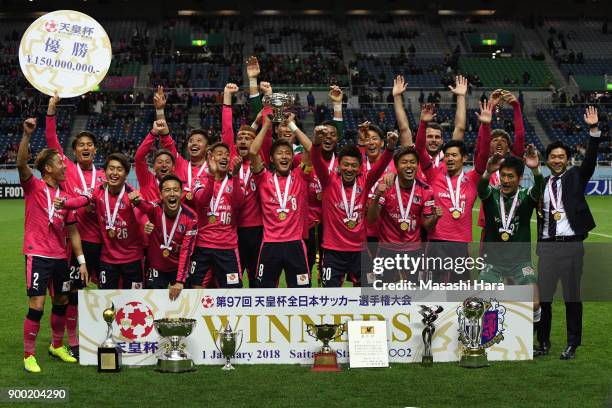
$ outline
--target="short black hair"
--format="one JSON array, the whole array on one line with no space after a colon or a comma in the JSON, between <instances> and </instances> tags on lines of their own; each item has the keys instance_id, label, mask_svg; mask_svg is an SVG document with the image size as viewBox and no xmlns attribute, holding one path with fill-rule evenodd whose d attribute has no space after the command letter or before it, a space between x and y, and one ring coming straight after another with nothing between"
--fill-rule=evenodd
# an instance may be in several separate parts
<instances>
[{"instance_id":1,"label":"short black hair","mask_svg":"<svg viewBox=\"0 0 612 408\"><path fill-rule=\"evenodd\" d=\"M173 164L175 164L175 158L173 154L169 150L165 149L158 149L155 154L153 160L154 161L160 156L165 154L169 156Z\"/></svg>"},{"instance_id":2,"label":"short black hair","mask_svg":"<svg viewBox=\"0 0 612 408\"><path fill-rule=\"evenodd\" d=\"M338 130L338 126L335 120L326 120L322 122L321 121L320 126L331 126Z\"/></svg>"},{"instance_id":3,"label":"short black hair","mask_svg":"<svg viewBox=\"0 0 612 408\"><path fill-rule=\"evenodd\" d=\"M230 148L226 143L220 142L216 142L208 148L209 152L213 153L212 152L219 147L225 148L228 152L231 152Z\"/></svg>"},{"instance_id":4,"label":"short black hair","mask_svg":"<svg viewBox=\"0 0 612 408\"><path fill-rule=\"evenodd\" d=\"M91 132L87 131L81 131L83 132L79 132L72 142L72 149L75 150L78 142L80 138L86 137L90 138L92 141L95 148L96 146L96 139L95 135Z\"/></svg>"},{"instance_id":5,"label":"short black hair","mask_svg":"<svg viewBox=\"0 0 612 408\"><path fill-rule=\"evenodd\" d=\"M164 182L171 181L177 181L179 184L182 190L183 185L182 181L179 177L174 174L168 174L163 177L159 182L159 189L161 193L163 186Z\"/></svg>"},{"instance_id":6,"label":"short black hair","mask_svg":"<svg viewBox=\"0 0 612 408\"><path fill-rule=\"evenodd\" d=\"M447 149L454 147L460 148L459 149L462 156L467 156L467 150L464 142L460 140L451 140L444 145L442 149L443 153L446 153Z\"/></svg>"},{"instance_id":7,"label":"short black hair","mask_svg":"<svg viewBox=\"0 0 612 408\"><path fill-rule=\"evenodd\" d=\"M431 128L443 132L442 126L439 123L432 121L428 122L427 123L426 128Z\"/></svg>"},{"instance_id":8,"label":"short black hair","mask_svg":"<svg viewBox=\"0 0 612 408\"><path fill-rule=\"evenodd\" d=\"M500 170L504 168L510 168L514 169L520 178L524 173L525 164L522 159L518 158L511 154L509 154L504 157L504 162L500 165Z\"/></svg>"},{"instance_id":9,"label":"short black hair","mask_svg":"<svg viewBox=\"0 0 612 408\"><path fill-rule=\"evenodd\" d=\"M405 155L411 155L415 156L418 164L419 162L419 156L415 148L411 146L404 146L397 150L394 155L393 158L394 165L397 167L397 165L401 157Z\"/></svg>"},{"instance_id":10,"label":"short black hair","mask_svg":"<svg viewBox=\"0 0 612 408\"><path fill-rule=\"evenodd\" d=\"M59 151L55 149L48 148L44 148L38 153L36 157L34 166L40 173L42 178L45 174L45 169L46 165L52 161L56 155L59 155Z\"/></svg>"},{"instance_id":11,"label":"short black hair","mask_svg":"<svg viewBox=\"0 0 612 408\"><path fill-rule=\"evenodd\" d=\"M279 147L284 146L288 147L293 154L293 147L286 139L282 139L280 138L276 140L275 140L272 145L270 151L270 158L274 155L276 151Z\"/></svg>"},{"instance_id":12,"label":"short black hair","mask_svg":"<svg viewBox=\"0 0 612 408\"><path fill-rule=\"evenodd\" d=\"M338 162L340 162L341 161L343 157L352 157L357 159L360 165L361 165L363 161L362 154L358 147L356 145L352 144L348 144L343 147L340 151L338 158Z\"/></svg>"},{"instance_id":13,"label":"short black hair","mask_svg":"<svg viewBox=\"0 0 612 408\"><path fill-rule=\"evenodd\" d=\"M571 156L571 148L566 144L561 141L558 140L549 144L546 148L546 160L548 160L549 156L552 151L553 150L559 148L564 149L566 153L568 160Z\"/></svg>"},{"instance_id":14,"label":"short black hair","mask_svg":"<svg viewBox=\"0 0 612 408\"><path fill-rule=\"evenodd\" d=\"M191 138L193 136L197 134L202 135L207 142L208 144L210 141L208 137L208 133L205 129L197 128L198 129L193 129L189 132L188 139L187 138L188 142Z\"/></svg>"},{"instance_id":15,"label":"short black hair","mask_svg":"<svg viewBox=\"0 0 612 408\"><path fill-rule=\"evenodd\" d=\"M127 157L122 153L112 153L106 157L104 165L103 164L103 168L106 172L106 170L110 161L115 160L119 162L123 167L126 172L126 174L129 174L131 167L131 166Z\"/></svg>"},{"instance_id":16,"label":"short black hair","mask_svg":"<svg viewBox=\"0 0 612 408\"><path fill-rule=\"evenodd\" d=\"M369 124L367 130L370 131L370 130L376 132L379 137L382 141L385 141L386 140L386 136L382 129L378 126L373 124Z\"/></svg>"}]
</instances>

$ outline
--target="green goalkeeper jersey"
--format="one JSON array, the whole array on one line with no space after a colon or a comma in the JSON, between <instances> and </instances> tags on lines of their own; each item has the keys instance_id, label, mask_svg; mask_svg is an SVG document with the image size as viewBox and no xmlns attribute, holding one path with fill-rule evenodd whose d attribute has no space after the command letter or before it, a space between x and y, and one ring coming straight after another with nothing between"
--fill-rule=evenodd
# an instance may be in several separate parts
<instances>
[{"instance_id":1,"label":"green goalkeeper jersey","mask_svg":"<svg viewBox=\"0 0 612 408\"><path fill-rule=\"evenodd\" d=\"M531 221L532 215L542 197L544 184L544 179L541 174L534 177L534 184L531 188L519 187L516 209L508 227L511 232L506 235L507 241L503 240L502 223L500 205L500 195L503 195L505 211L507 218L512 206L514 196L507 197L502 194L499 186L493 186L482 180L478 187L478 192L484 209L485 221L484 253L487 257L486 262L492 264L524 262L531 260Z\"/></svg>"}]
</instances>

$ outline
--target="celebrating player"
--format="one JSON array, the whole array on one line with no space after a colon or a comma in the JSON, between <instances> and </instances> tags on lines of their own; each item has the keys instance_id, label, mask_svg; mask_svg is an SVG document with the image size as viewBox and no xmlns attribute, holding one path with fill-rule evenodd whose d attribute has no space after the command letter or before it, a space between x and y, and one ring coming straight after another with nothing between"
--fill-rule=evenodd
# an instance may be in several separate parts
<instances>
[{"instance_id":1,"label":"celebrating player","mask_svg":"<svg viewBox=\"0 0 612 408\"><path fill-rule=\"evenodd\" d=\"M16 164L25 199L25 217L23 253L26 259L26 274L28 302L28 312L24 322L24 367L26 371L35 373L41 371L35 357L35 344L40 328L40 321L43 315L47 286L53 303L51 314L52 343L49 347L49 354L66 362L73 363L77 361L63 344L63 340L67 306L70 287L70 276L67 262L69 249L66 242L67 230L70 236L73 251L79 264L78 275L86 286L89 280L79 233L75 225L76 219L74 212L65 210L56 210L53 204L54 199L63 199L68 196L60 187L60 183L64 182L66 167L61 154L56 149L43 149L36 158L35 165L42 178L35 177L27 164L29 141L36 127L36 119L30 118L23 123L24 133L18 149Z\"/></svg>"},{"instance_id":2,"label":"celebrating player","mask_svg":"<svg viewBox=\"0 0 612 408\"><path fill-rule=\"evenodd\" d=\"M130 169L130 165L126 156L120 153L114 153L107 156L104 167L107 182L95 189L91 195L77 197L66 200L55 199L56 208L75 209L89 205L95 205L99 225L103 239L103 243L100 260L99 285L100 289L141 289L143 281L142 261L143 255L143 248L141 230L134 208L128 197L133 190L126 182Z\"/></svg>"},{"instance_id":3,"label":"celebrating player","mask_svg":"<svg viewBox=\"0 0 612 408\"><path fill-rule=\"evenodd\" d=\"M366 238L364 216L365 218L365 206L368 192L380 177L392 158L392 153L397 143L398 135L391 132L387 134L388 143L383 155L373 166L370 172L362 171L362 154L355 145L346 145L339 154L339 171L328 172L322 156L323 145L326 136L321 128L317 126L312 149L312 157L313 165L323 188L323 222L324 226L322 246L325 252L321 264L323 286L332 287L341 287L346 275L351 280L354 286L360 286L361 270L361 258Z\"/></svg>"},{"instance_id":4,"label":"celebrating player","mask_svg":"<svg viewBox=\"0 0 612 408\"><path fill-rule=\"evenodd\" d=\"M210 151L209 168L214 177L211 193L207 192L207 188L197 189L194 198L199 218L197 242L192 258L192 273L190 280L193 287L202 288L207 280L207 275L212 271L218 286L224 288L231 288L242 287L242 273L238 249L237 220L243 195L238 174L242 166L240 156L235 156L232 165L233 173L230 178L230 147L220 142L211 146Z\"/></svg>"},{"instance_id":5,"label":"celebrating player","mask_svg":"<svg viewBox=\"0 0 612 408\"><path fill-rule=\"evenodd\" d=\"M435 206L433 191L429 186L415 178L419 165L418 153L411 147L403 147L394 154L394 162L397 175L392 185L388 185L382 181L378 183L373 205L368 208L368 223L378 223L380 235L380 242L377 253L378 257L393 257L397 254L407 254L411 256L420 256L422 252L420 230L421 226L428 231L434 227L441 213L440 209ZM386 280L395 280L399 277L396 272L382 278ZM412 272L411 280L416 281L417 275Z\"/></svg>"},{"instance_id":6,"label":"celebrating player","mask_svg":"<svg viewBox=\"0 0 612 408\"><path fill-rule=\"evenodd\" d=\"M87 131L79 132L72 142L72 148L75 154L76 163L72 162L65 156L56 131L56 117L57 103L61 100L56 93L49 101L46 119L45 136L48 147L58 151L66 166L65 179L60 185L69 197L73 197L89 193L102 184L105 178L103 169L96 169L94 162L96 154L96 140L93 133ZM94 278L99 269L100 252L102 241L94 208L90 206L77 210L76 216L77 226L82 242L82 247L90 276ZM83 288L82 281L78 273L80 264L73 253L70 262L71 290L68 296L69 301L66 311L66 328L71 352L77 359L79 354L79 342L77 330L78 310L78 290Z\"/></svg>"},{"instance_id":7,"label":"celebrating player","mask_svg":"<svg viewBox=\"0 0 612 408\"><path fill-rule=\"evenodd\" d=\"M260 251L256 277L257 287L268 288L277 287L281 273L284 269L287 287L310 287L311 282L306 250L303 240L304 221L307 216L307 205L306 188L312 169L305 164L292 170L293 148L285 139L279 139L274 142L270 151L270 161L274 168L274 172L266 169L259 155L264 137L271 125L269 117L265 115L263 126L250 147L250 157L253 174L260 200L264 230L263 242Z\"/></svg>"},{"instance_id":8,"label":"celebrating player","mask_svg":"<svg viewBox=\"0 0 612 408\"><path fill-rule=\"evenodd\" d=\"M151 130L144 139L137 150L134 157L134 165L139 187L139 191L143 199L149 201L158 201L160 196L159 183L166 175L173 174L175 169L175 157L169 150L163 149L157 150L154 156L153 163L153 168L154 174L152 174L146 160L146 156L151 149L155 142L156 137L162 139L167 138L171 138L167 124L164 119L159 119L154 122Z\"/></svg>"},{"instance_id":9,"label":"celebrating player","mask_svg":"<svg viewBox=\"0 0 612 408\"><path fill-rule=\"evenodd\" d=\"M464 258L468 256L468 244L472 239L472 209L477 196L477 185L481 174L485 172L490 141L491 103L485 102L481 107L481 113L477 114L481 124L479 131L477 151L473 169L464 173L464 164L467 159L467 150L462 140L452 140L443 146L444 165L436 167L426 148L425 135L427 125L433 117L433 106L427 105L423 108L417 135L416 147L420 159L422 157L421 168L434 192L436 203L442 207L442 214L435 227L428 235L429 241L435 243L428 246L428 256L439 257ZM435 279L445 282L460 280L458 274L448 270L435 271Z\"/></svg>"},{"instance_id":10,"label":"celebrating player","mask_svg":"<svg viewBox=\"0 0 612 408\"><path fill-rule=\"evenodd\" d=\"M148 289L169 289L169 298L174 301L180 294L188 277L191 256L195 246L198 229L198 221L196 213L182 203L182 182L177 176L170 174L165 176L160 180L159 187L161 198L161 205L157 201L153 203L142 199L140 192L134 191L129 194L130 201L145 213L156 227L149 238L147 254L148 264L147 276L145 284ZM212 182L207 183L208 191L204 193L210 198Z\"/></svg>"},{"instance_id":11,"label":"celebrating player","mask_svg":"<svg viewBox=\"0 0 612 408\"><path fill-rule=\"evenodd\" d=\"M487 168L478 185L478 195L481 200L485 215L486 225L483 250L488 264L480 273L480 279L486 282L500 283L506 280L509 284L532 285L534 290L534 321L539 320L539 300L538 291L535 286L536 278L531 259L531 218L534 210L542 199L544 180L539 165L538 153L533 145L529 145L524 161L512 155L504 157L496 152L488 161ZM520 187L525 165L531 169L534 177L534 184L531 188ZM499 172L500 186L492 186L490 182L491 173ZM500 246L502 242L508 242L512 245Z\"/></svg>"}]
</instances>

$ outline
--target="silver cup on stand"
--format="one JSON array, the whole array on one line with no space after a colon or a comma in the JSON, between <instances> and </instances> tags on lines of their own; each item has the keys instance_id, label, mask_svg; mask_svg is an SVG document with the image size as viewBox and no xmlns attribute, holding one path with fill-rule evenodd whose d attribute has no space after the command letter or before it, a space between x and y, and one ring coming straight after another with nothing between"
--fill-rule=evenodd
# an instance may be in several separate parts
<instances>
[{"instance_id":1,"label":"silver cup on stand","mask_svg":"<svg viewBox=\"0 0 612 408\"><path fill-rule=\"evenodd\" d=\"M293 106L294 102L294 97L290 95L282 93L273 93L269 95L265 95L262 100L263 105L271 108L273 112L272 122L279 123L285 120L284 112L289 107Z\"/></svg>"},{"instance_id":2,"label":"silver cup on stand","mask_svg":"<svg viewBox=\"0 0 612 408\"><path fill-rule=\"evenodd\" d=\"M231 359L241 347L243 339L243 331L241 330L233 331L229 323L224 330L214 331L215 339L216 337L215 346L217 349L223 356L226 360L225 364L222 368L222 370L234 370L235 368L231 363ZM237 338L240 337L240 340L237 346Z\"/></svg>"},{"instance_id":3,"label":"silver cup on stand","mask_svg":"<svg viewBox=\"0 0 612 408\"><path fill-rule=\"evenodd\" d=\"M154 325L159 335L170 340L164 342L162 353L158 356L158 360L156 370L162 372L167 372L176 373L192 371L196 370L194 363L185 350L185 344L181 344L181 338L186 337L190 335L196 323L196 319L178 318L166 318L154 320Z\"/></svg>"},{"instance_id":4,"label":"silver cup on stand","mask_svg":"<svg viewBox=\"0 0 612 408\"><path fill-rule=\"evenodd\" d=\"M491 303L476 297L468 297L457 310L459 325L459 340L463 345L463 351L460 362L460 366L470 368L489 367L485 348L481 341L483 328L483 317L486 311L491 307Z\"/></svg>"}]
</instances>

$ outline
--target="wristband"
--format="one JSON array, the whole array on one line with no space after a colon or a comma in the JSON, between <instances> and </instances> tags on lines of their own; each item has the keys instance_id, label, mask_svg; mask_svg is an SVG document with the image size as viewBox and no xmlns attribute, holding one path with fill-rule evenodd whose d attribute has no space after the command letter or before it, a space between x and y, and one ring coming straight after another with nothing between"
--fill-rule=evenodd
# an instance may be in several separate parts
<instances>
[{"instance_id":1,"label":"wristband","mask_svg":"<svg viewBox=\"0 0 612 408\"><path fill-rule=\"evenodd\" d=\"M249 78L249 85L250 87L254 87L256 88L258 84L257 82L257 78Z\"/></svg>"},{"instance_id":2,"label":"wristband","mask_svg":"<svg viewBox=\"0 0 612 408\"><path fill-rule=\"evenodd\" d=\"M163 116L164 114L164 109L156 109L156 114L160 116Z\"/></svg>"},{"instance_id":3,"label":"wristband","mask_svg":"<svg viewBox=\"0 0 612 408\"><path fill-rule=\"evenodd\" d=\"M77 255L77 260L80 266L81 265L82 265L86 263L86 261L84 255L79 255L78 257Z\"/></svg>"},{"instance_id":4,"label":"wristband","mask_svg":"<svg viewBox=\"0 0 612 408\"><path fill-rule=\"evenodd\" d=\"M342 112L342 103L334 102L333 109L334 112Z\"/></svg>"},{"instance_id":5,"label":"wristband","mask_svg":"<svg viewBox=\"0 0 612 408\"><path fill-rule=\"evenodd\" d=\"M294 132L298 129L297 125L293 122L289 122L288 126L292 132Z\"/></svg>"},{"instance_id":6,"label":"wristband","mask_svg":"<svg viewBox=\"0 0 612 408\"><path fill-rule=\"evenodd\" d=\"M251 126L253 129L257 129L258 127L258 125L256 121L254 121L251 125Z\"/></svg>"}]
</instances>

